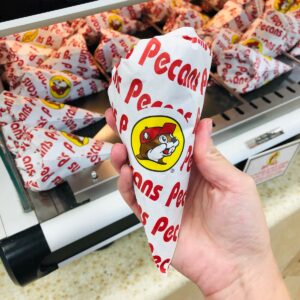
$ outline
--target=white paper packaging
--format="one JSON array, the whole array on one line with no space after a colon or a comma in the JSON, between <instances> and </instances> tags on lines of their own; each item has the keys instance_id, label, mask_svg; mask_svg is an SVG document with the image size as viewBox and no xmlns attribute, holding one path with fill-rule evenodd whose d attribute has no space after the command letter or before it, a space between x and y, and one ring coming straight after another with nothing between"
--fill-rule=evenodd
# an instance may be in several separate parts
<instances>
[{"instance_id":1,"label":"white paper packaging","mask_svg":"<svg viewBox=\"0 0 300 300\"><path fill-rule=\"evenodd\" d=\"M209 48L197 35L194 29L185 27L162 36L141 41L137 44L129 58L121 60L119 65L112 70L112 82L108 91L110 101L116 115L117 125L122 141L126 145L131 165L133 169L134 187L141 214L141 218L147 236L154 260L158 268L162 273L166 273L173 256L178 238L183 209L186 198L194 144L194 131L197 120L201 113L211 62L211 54Z\"/></svg>"},{"instance_id":2,"label":"white paper packaging","mask_svg":"<svg viewBox=\"0 0 300 300\"><path fill-rule=\"evenodd\" d=\"M25 188L35 191L43 191L48 190L60 184L68 176L75 174L84 169L97 164L100 162L109 158L112 145L107 143L85 137L81 137L59 131L39 128L35 128L27 131L26 136L26 141L28 146L24 151L19 153L15 161L18 169L24 181Z\"/></svg>"}]
</instances>

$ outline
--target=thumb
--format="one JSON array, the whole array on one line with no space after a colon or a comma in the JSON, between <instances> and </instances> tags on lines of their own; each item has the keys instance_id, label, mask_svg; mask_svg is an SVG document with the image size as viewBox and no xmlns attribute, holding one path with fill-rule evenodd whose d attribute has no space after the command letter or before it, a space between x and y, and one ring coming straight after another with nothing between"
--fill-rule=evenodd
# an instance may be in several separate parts
<instances>
[{"instance_id":1,"label":"thumb","mask_svg":"<svg viewBox=\"0 0 300 300\"><path fill-rule=\"evenodd\" d=\"M239 187L239 183L242 177L246 176L245 174L236 168L216 149L210 136L212 131L212 119L202 119L198 124L196 131L194 151L194 160L197 167L200 172L204 178L214 186L220 188L232 190Z\"/></svg>"}]
</instances>

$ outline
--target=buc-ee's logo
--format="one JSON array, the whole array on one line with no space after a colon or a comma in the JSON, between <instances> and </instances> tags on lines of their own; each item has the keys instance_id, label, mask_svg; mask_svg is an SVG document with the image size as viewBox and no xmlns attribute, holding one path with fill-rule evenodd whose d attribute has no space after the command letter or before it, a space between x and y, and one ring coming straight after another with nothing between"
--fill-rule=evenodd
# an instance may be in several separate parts
<instances>
[{"instance_id":1,"label":"buc-ee's logo","mask_svg":"<svg viewBox=\"0 0 300 300\"><path fill-rule=\"evenodd\" d=\"M65 132L61 132L62 135L69 141L73 144L79 147L81 147L87 145L89 143L89 139L88 137L84 137L76 136L72 134Z\"/></svg>"},{"instance_id":2,"label":"buc-ee's logo","mask_svg":"<svg viewBox=\"0 0 300 300\"><path fill-rule=\"evenodd\" d=\"M263 52L263 47L262 43L257 39L255 38L251 38L246 40L242 43L243 45L258 51L261 53Z\"/></svg>"},{"instance_id":3,"label":"buc-ee's logo","mask_svg":"<svg viewBox=\"0 0 300 300\"><path fill-rule=\"evenodd\" d=\"M133 152L136 159L144 168L154 171L162 172L171 169L178 161L182 153L185 142L181 127L177 121L172 118L163 116L153 116L142 119L136 123L132 131L131 142Z\"/></svg>"},{"instance_id":4,"label":"buc-ee's logo","mask_svg":"<svg viewBox=\"0 0 300 300\"><path fill-rule=\"evenodd\" d=\"M50 83L50 89L51 95L55 98L60 99L64 98L68 96L71 90L72 86L70 80L63 76L59 75L56 75L50 78L50 80L49 85Z\"/></svg>"},{"instance_id":5,"label":"buc-ee's logo","mask_svg":"<svg viewBox=\"0 0 300 300\"><path fill-rule=\"evenodd\" d=\"M44 100L46 99L41 99L42 103L49 108L57 110L59 110L63 108L64 108L65 104L61 103L57 103L52 101Z\"/></svg>"},{"instance_id":6,"label":"buc-ee's logo","mask_svg":"<svg viewBox=\"0 0 300 300\"><path fill-rule=\"evenodd\" d=\"M109 27L114 30L118 31L122 31L123 23L122 17L116 14L113 13L109 15L108 19Z\"/></svg>"},{"instance_id":7,"label":"buc-ee's logo","mask_svg":"<svg viewBox=\"0 0 300 300\"><path fill-rule=\"evenodd\" d=\"M281 12L284 13L288 12L289 11L293 11L299 9L300 5L300 1L298 0L275 0L274 6L276 10Z\"/></svg>"},{"instance_id":8,"label":"buc-ee's logo","mask_svg":"<svg viewBox=\"0 0 300 300\"><path fill-rule=\"evenodd\" d=\"M33 42L36 38L39 32L39 30L37 29L35 30L29 31L24 33L22 37L21 41L25 43Z\"/></svg>"}]
</instances>

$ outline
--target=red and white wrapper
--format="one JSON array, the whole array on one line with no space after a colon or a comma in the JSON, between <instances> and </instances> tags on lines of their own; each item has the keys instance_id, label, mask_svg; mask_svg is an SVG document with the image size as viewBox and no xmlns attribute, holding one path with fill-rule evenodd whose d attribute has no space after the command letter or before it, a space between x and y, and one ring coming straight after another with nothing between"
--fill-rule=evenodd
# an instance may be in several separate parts
<instances>
[{"instance_id":1,"label":"red and white wrapper","mask_svg":"<svg viewBox=\"0 0 300 300\"><path fill-rule=\"evenodd\" d=\"M300 39L300 19L298 19L294 16L289 14L284 14L274 10L269 10L265 12L263 19L272 24L285 30L287 34L287 44L286 48L289 49L295 45Z\"/></svg>"},{"instance_id":2,"label":"red and white wrapper","mask_svg":"<svg viewBox=\"0 0 300 300\"><path fill-rule=\"evenodd\" d=\"M90 78L99 78L100 73L95 63L94 59L92 55L89 51L84 40L83 36L80 34L75 34L72 38L66 45L53 52L49 58L40 65L40 68L48 69L71 73L87 79ZM76 40L78 41L76 44Z\"/></svg>"},{"instance_id":3,"label":"red and white wrapper","mask_svg":"<svg viewBox=\"0 0 300 300\"><path fill-rule=\"evenodd\" d=\"M208 22L209 18L193 9L189 8L179 7L180 8L175 8L173 9L164 26L163 29L164 32L170 32L179 28L184 27L192 27L196 30L200 29L201 28Z\"/></svg>"},{"instance_id":4,"label":"red and white wrapper","mask_svg":"<svg viewBox=\"0 0 300 300\"><path fill-rule=\"evenodd\" d=\"M94 39L101 36L101 29L112 29L120 32L125 33L131 34L145 29L146 25L141 22L141 21L134 19L127 18L123 16L113 12L105 12L94 15L86 17L87 25L89 26L91 34Z\"/></svg>"},{"instance_id":5,"label":"red and white wrapper","mask_svg":"<svg viewBox=\"0 0 300 300\"><path fill-rule=\"evenodd\" d=\"M152 0L154 1L149 1L145 3L145 10L144 14L147 16L150 21L155 23L160 22L166 19L169 14L170 14L172 9L171 8L170 1L160 0Z\"/></svg>"},{"instance_id":6,"label":"red and white wrapper","mask_svg":"<svg viewBox=\"0 0 300 300\"><path fill-rule=\"evenodd\" d=\"M294 56L300 56L300 42L298 42L296 46L290 51L290 54Z\"/></svg>"},{"instance_id":7,"label":"red and white wrapper","mask_svg":"<svg viewBox=\"0 0 300 300\"><path fill-rule=\"evenodd\" d=\"M258 52L250 48L237 44L222 52L219 57L220 63L217 68L218 75L222 78L227 85L240 93L244 93L249 92L264 85L273 79L290 70L291 70L291 67L273 58L264 56Z\"/></svg>"},{"instance_id":8,"label":"red and white wrapper","mask_svg":"<svg viewBox=\"0 0 300 300\"><path fill-rule=\"evenodd\" d=\"M241 39L241 44L248 47L256 50L262 54L272 57L275 57L279 55L287 49L287 33L282 27L278 27L272 24L261 18L257 18L251 25L247 31L243 35Z\"/></svg>"},{"instance_id":9,"label":"red and white wrapper","mask_svg":"<svg viewBox=\"0 0 300 300\"><path fill-rule=\"evenodd\" d=\"M213 55L213 60L214 64L218 65L219 63L219 56L223 51L227 49L232 45L238 42L240 38L239 34L229 29L224 28L220 30L218 34L215 35L211 46L212 51Z\"/></svg>"},{"instance_id":10,"label":"red and white wrapper","mask_svg":"<svg viewBox=\"0 0 300 300\"><path fill-rule=\"evenodd\" d=\"M0 41L5 40L13 40L26 43L31 43L55 49L58 49L63 43L66 38L73 34L73 30L66 21L62 23L60 23L44 27L21 33L18 33L4 37L0 37Z\"/></svg>"},{"instance_id":11,"label":"red and white wrapper","mask_svg":"<svg viewBox=\"0 0 300 300\"><path fill-rule=\"evenodd\" d=\"M26 65L35 66L35 67L41 65L51 54L53 50L49 48L40 47L29 43L22 43L17 41L9 40L0 41L0 64L4 64L13 63L18 67L22 67Z\"/></svg>"},{"instance_id":12,"label":"red and white wrapper","mask_svg":"<svg viewBox=\"0 0 300 300\"><path fill-rule=\"evenodd\" d=\"M96 60L102 67L105 71L110 72L115 64L119 63L120 59L126 56L127 53L132 50L139 40L138 38L125 34L123 34L113 30L102 30L101 41L96 50L94 56Z\"/></svg>"},{"instance_id":13,"label":"red and white wrapper","mask_svg":"<svg viewBox=\"0 0 300 300\"><path fill-rule=\"evenodd\" d=\"M102 161L109 159L112 146L113 145L85 137L81 137L55 130L49 130L38 128L26 131L26 142L28 146L25 151L20 153L15 161L18 169L23 179L25 187L34 191L43 191L48 190L58 185L63 182L65 178L97 164Z\"/></svg>"},{"instance_id":14,"label":"red and white wrapper","mask_svg":"<svg viewBox=\"0 0 300 300\"><path fill-rule=\"evenodd\" d=\"M42 98L48 100L63 103L70 101L92 94L99 92L105 89L106 83L97 79L85 79L74 74L52 70L48 70L30 67L29 67L18 70L15 70L17 76L21 78L19 86L15 88L12 92L25 96L30 97Z\"/></svg>"},{"instance_id":15,"label":"red and white wrapper","mask_svg":"<svg viewBox=\"0 0 300 300\"><path fill-rule=\"evenodd\" d=\"M252 20L256 19L257 17L261 17L264 11L264 4L265 6L264 0L233 0L236 2L242 5L244 9L248 15Z\"/></svg>"},{"instance_id":16,"label":"red and white wrapper","mask_svg":"<svg viewBox=\"0 0 300 300\"><path fill-rule=\"evenodd\" d=\"M153 258L158 268L162 273L166 273L173 256L178 238L184 204L186 200L194 143L195 127L202 110L211 62L210 50L204 42L199 39L194 29L190 28L182 28L167 34L150 39L139 41L129 57L121 60L119 65L114 68L112 74L112 81L108 91L110 101L115 113L117 126L121 138L127 149L133 172L134 189L140 209L141 217L149 243Z\"/></svg>"},{"instance_id":17,"label":"red and white wrapper","mask_svg":"<svg viewBox=\"0 0 300 300\"><path fill-rule=\"evenodd\" d=\"M241 4L236 3L232 1L225 2L224 8L217 13L206 25L208 27L212 27L216 29L228 28L236 32L243 32L248 28L251 23L253 19L245 10Z\"/></svg>"},{"instance_id":18,"label":"red and white wrapper","mask_svg":"<svg viewBox=\"0 0 300 300\"><path fill-rule=\"evenodd\" d=\"M276 10L281 13L285 13L299 11L300 9L300 4L298 0L266 0L265 6L265 10L272 9Z\"/></svg>"},{"instance_id":19,"label":"red and white wrapper","mask_svg":"<svg viewBox=\"0 0 300 300\"><path fill-rule=\"evenodd\" d=\"M103 115L65 104L47 101L43 99L20 96L4 90L0 95L0 126L6 126L5 134L8 148L15 154L18 152L20 136L21 136L23 131L31 127L36 128L54 129L64 131L71 133L87 126L104 118Z\"/></svg>"},{"instance_id":20,"label":"red and white wrapper","mask_svg":"<svg viewBox=\"0 0 300 300\"><path fill-rule=\"evenodd\" d=\"M228 0L205 0L207 1L202 1L201 6L202 7L204 11L210 12L212 9L213 8L218 9L222 9L224 5L227 1Z\"/></svg>"}]
</instances>

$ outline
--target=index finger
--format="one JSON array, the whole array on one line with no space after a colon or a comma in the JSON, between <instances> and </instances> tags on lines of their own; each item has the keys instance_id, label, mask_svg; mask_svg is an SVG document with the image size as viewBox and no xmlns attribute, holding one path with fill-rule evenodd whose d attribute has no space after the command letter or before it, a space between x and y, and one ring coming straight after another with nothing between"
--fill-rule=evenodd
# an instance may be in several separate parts
<instances>
[{"instance_id":1,"label":"index finger","mask_svg":"<svg viewBox=\"0 0 300 300\"><path fill-rule=\"evenodd\" d=\"M117 133L118 133L116 125L116 119L114 115L113 110L112 108L108 108L105 112L106 121L107 123L112 129L113 130Z\"/></svg>"}]
</instances>

